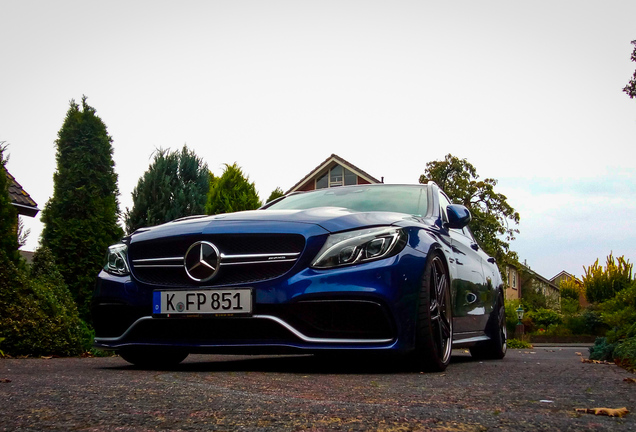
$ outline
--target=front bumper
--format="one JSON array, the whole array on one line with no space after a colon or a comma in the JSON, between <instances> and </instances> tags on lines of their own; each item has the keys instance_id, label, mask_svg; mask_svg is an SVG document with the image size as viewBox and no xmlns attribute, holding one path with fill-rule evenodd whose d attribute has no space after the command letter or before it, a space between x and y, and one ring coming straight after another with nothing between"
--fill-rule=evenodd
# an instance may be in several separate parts
<instances>
[{"instance_id":1,"label":"front bumper","mask_svg":"<svg viewBox=\"0 0 636 432\"><path fill-rule=\"evenodd\" d=\"M397 256L374 262L348 267L320 271L308 269L270 281L256 283L249 286L254 292L254 311L250 317L181 316L168 318L152 316L152 294L156 287L140 283L129 277L118 277L102 272L99 276L93 304L93 319L96 332L95 347L114 350L136 346L154 346L177 347L193 352L207 353L220 352L247 353L276 352L305 352L329 350L394 350L405 351L413 348L418 295L425 255L407 247Z\"/></svg>"}]
</instances>

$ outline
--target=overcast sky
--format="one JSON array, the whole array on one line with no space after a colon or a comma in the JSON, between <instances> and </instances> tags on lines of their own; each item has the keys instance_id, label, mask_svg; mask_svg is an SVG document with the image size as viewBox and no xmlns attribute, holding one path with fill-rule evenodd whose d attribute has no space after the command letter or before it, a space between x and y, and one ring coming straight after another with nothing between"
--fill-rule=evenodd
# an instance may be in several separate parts
<instances>
[{"instance_id":1,"label":"overcast sky","mask_svg":"<svg viewBox=\"0 0 636 432\"><path fill-rule=\"evenodd\" d=\"M42 208L52 195L56 137L71 100L86 95L112 135L122 210L132 206L131 192L146 169L156 148L178 149L186 144L205 160L214 174L221 175L224 163L237 162L255 183L263 201L277 187L287 190L333 152L387 183L416 183L427 162L442 159L448 153L469 160L481 176L498 179L497 189L521 215L520 234L511 247L536 271L549 279L563 269L577 276L598 257L603 262L610 251L636 261L636 102L621 92L636 68L629 58L636 33L636 1L324 1L14 1L0 0L0 140L9 144L9 170ZM41 229L39 219L23 218L31 231L26 250L36 249Z\"/></svg>"}]
</instances>

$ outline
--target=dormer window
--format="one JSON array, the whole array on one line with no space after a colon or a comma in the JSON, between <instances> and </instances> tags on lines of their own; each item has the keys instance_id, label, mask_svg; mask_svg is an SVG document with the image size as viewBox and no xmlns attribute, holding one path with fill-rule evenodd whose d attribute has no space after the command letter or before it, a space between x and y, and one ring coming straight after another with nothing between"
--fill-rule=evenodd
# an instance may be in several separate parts
<instances>
[{"instance_id":1,"label":"dormer window","mask_svg":"<svg viewBox=\"0 0 636 432\"><path fill-rule=\"evenodd\" d=\"M335 187L346 185L357 185L357 175L340 165L336 164L329 170L316 179L316 189Z\"/></svg>"}]
</instances>

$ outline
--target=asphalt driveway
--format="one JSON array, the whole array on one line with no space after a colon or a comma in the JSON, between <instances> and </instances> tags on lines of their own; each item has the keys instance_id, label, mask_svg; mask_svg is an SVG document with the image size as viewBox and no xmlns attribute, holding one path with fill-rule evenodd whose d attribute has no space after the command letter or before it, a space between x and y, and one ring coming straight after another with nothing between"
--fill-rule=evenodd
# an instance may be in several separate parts
<instances>
[{"instance_id":1,"label":"asphalt driveway","mask_svg":"<svg viewBox=\"0 0 636 432\"><path fill-rule=\"evenodd\" d=\"M623 380L635 376L615 366L583 363L577 352L587 355L585 348L558 348L542 347L531 350L511 350L503 361L475 361L464 351L454 351L452 362L445 373L427 374L400 370L392 360L377 365L364 358L348 363L307 356L190 356L180 367L166 371L148 371L135 369L119 358L0 359L0 431L39 431L43 430L82 431L222 430L294 431L363 430L403 431L420 430L460 431L516 430L592 430L607 431L636 430L636 412L622 418L604 417L576 412L576 408L625 408L636 411L636 384Z\"/></svg>"}]
</instances>

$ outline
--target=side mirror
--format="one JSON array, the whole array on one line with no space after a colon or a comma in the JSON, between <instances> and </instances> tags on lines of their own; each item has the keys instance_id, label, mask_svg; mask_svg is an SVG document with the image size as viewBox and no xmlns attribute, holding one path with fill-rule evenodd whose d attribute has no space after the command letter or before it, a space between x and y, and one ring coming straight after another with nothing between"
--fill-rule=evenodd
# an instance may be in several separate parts
<instances>
[{"instance_id":1,"label":"side mirror","mask_svg":"<svg viewBox=\"0 0 636 432\"><path fill-rule=\"evenodd\" d=\"M462 229L463 227L467 226L471 219L471 215L469 210L465 206L457 204L452 204L447 207L447 213L449 221L447 226L450 228Z\"/></svg>"}]
</instances>

